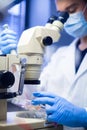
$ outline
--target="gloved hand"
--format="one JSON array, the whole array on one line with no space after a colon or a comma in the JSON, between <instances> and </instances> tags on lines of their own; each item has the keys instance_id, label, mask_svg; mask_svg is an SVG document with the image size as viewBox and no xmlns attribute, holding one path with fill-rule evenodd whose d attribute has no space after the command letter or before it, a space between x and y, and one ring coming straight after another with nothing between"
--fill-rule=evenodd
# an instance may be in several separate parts
<instances>
[{"instance_id":1,"label":"gloved hand","mask_svg":"<svg viewBox=\"0 0 87 130\"><path fill-rule=\"evenodd\" d=\"M37 92L32 94L36 97L39 97L33 100L32 99L32 104L34 105L45 104L49 104L47 105L46 106L47 120L50 122L54 122L60 124L73 127L87 127L87 111L83 108L78 107L69 102L63 98L52 94L52 93L41 92Z\"/></svg>"},{"instance_id":2,"label":"gloved hand","mask_svg":"<svg viewBox=\"0 0 87 130\"><path fill-rule=\"evenodd\" d=\"M10 50L16 50L17 46L17 34L13 31L8 29L3 31L0 33L0 53L1 55L8 54L12 51Z\"/></svg>"}]
</instances>

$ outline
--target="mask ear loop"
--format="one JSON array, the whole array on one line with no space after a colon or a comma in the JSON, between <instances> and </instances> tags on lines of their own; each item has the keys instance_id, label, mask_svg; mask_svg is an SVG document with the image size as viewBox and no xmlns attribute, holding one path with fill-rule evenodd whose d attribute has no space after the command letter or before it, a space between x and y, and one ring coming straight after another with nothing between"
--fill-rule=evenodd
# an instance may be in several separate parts
<instances>
[{"instance_id":1,"label":"mask ear loop","mask_svg":"<svg viewBox=\"0 0 87 130\"><path fill-rule=\"evenodd\" d=\"M87 7L87 4L86 4L83 10L83 14L84 14Z\"/></svg>"}]
</instances>

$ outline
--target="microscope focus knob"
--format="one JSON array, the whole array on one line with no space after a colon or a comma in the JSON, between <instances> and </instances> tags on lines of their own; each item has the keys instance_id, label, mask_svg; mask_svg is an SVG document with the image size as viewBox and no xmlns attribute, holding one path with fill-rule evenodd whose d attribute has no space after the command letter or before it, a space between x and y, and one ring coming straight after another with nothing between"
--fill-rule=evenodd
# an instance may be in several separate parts
<instances>
[{"instance_id":1,"label":"microscope focus knob","mask_svg":"<svg viewBox=\"0 0 87 130\"><path fill-rule=\"evenodd\" d=\"M48 46L52 44L53 43L53 39L49 36L45 37L43 40L43 44L44 46Z\"/></svg>"},{"instance_id":2,"label":"microscope focus knob","mask_svg":"<svg viewBox=\"0 0 87 130\"><path fill-rule=\"evenodd\" d=\"M15 77L14 77L13 73L12 73L8 71L0 71L0 89L9 88L13 86L11 85L13 85L15 81Z\"/></svg>"}]
</instances>

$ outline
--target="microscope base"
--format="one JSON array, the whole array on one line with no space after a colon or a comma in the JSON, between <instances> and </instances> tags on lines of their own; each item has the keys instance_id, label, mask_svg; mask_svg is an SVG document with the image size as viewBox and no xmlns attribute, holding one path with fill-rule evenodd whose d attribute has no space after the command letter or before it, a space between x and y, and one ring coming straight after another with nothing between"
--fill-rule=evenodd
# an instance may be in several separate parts
<instances>
[{"instance_id":1,"label":"microscope base","mask_svg":"<svg viewBox=\"0 0 87 130\"><path fill-rule=\"evenodd\" d=\"M21 112L8 112L7 115L7 120L0 121L0 130L40 130L38 129L45 130L62 130L62 126L59 126L59 125L56 127L51 125L49 126L45 126L45 120L41 119L29 118L22 118L15 116L19 113Z\"/></svg>"}]
</instances>

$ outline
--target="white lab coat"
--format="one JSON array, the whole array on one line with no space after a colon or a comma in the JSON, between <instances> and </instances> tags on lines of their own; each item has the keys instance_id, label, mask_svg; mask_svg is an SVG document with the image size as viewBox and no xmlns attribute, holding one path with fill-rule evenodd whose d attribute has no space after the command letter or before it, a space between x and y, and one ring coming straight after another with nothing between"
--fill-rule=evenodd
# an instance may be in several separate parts
<instances>
[{"instance_id":1,"label":"white lab coat","mask_svg":"<svg viewBox=\"0 0 87 130\"><path fill-rule=\"evenodd\" d=\"M85 56L83 60L77 73L75 73L75 45L77 42L77 40L76 39L73 43L68 46L60 48L53 56L51 61L48 65L43 71L40 78L41 80L41 85L40 90L46 90L46 91L54 93L62 97L66 98L66 99L74 104L84 108L87 107L87 53ZM83 130L86 128L76 128L64 127L64 130Z\"/></svg>"}]
</instances>

